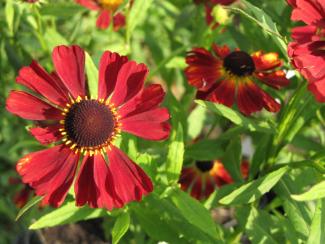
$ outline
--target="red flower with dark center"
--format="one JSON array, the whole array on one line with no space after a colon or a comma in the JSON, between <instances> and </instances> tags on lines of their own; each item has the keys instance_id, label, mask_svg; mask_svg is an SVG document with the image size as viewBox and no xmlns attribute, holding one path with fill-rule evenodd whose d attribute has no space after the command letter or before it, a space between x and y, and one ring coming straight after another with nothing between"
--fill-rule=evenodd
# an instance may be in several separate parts
<instances>
[{"instance_id":1,"label":"red flower with dark center","mask_svg":"<svg viewBox=\"0 0 325 244\"><path fill-rule=\"evenodd\" d=\"M225 5L226 6L231 4L237 1L238 0L194 0L194 3L197 4L204 4L206 13L206 22L210 27L211 25L213 30L214 29L219 26L219 23L215 22L213 17L212 15L212 11L215 6L219 4L221 5Z\"/></svg>"},{"instance_id":2,"label":"red flower with dark center","mask_svg":"<svg viewBox=\"0 0 325 244\"><path fill-rule=\"evenodd\" d=\"M231 177L224 167L220 160L215 160L213 161L196 161L193 165L183 168L181 174L179 182L182 190L190 192L191 196L199 200L205 199L209 197L212 192L217 188L219 188L224 185L234 183ZM248 175L249 165L247 161L243 160L241 164L241 173L245 179Z\"/></svg>"},{"instance_id":3,"label":"red flower with dark center","mask_svg":"<svg viewBox=\"0 0 325 244\"><path fill-rule=\"evenodd\" d=\"M77 3L91 10L99 11L99 15L97 19L96 26L101 29L104 29L108 28L111 22L111 21L113 17L113 27L115 31L124 26L125 26L125 17L121 12L117 12L118 7L122 4L124 0L75 0Z\"/></svg>"},{"instance_id":4,"label":"red flower with dark center","mask_svg":"<svg viewBox=\"0 0 325 244\"><path fill-rule=\"evenodd\" d=\"M23 182L34 188L37 195L44 196L42 205L49 204L56 207L62 204L70 187L74 180L79 160L83 157L74 185L76 203L79 207L88 203L91 208L104 207L108 209L123 207L126 203L134 200L138 201L153 190L152 182L142 169L129 159L121 150L114 146L114 139L123 131L151 140L159 140L166 139L169 135L170 130L168 109L159 107L164 97L164 92L160 85L151 85L146 88L143 87L145 78L148 72L147 67L143 64L138 64L124 56L107 51L102 55L99 66L98 97L89 99L86 87L85 68L85 53L79 46L58 46L53 51L52 56L56 72L49 74L34 60L31 65L21 69L16 81L33 91L38 97L23 91L12 91L7 100L7 110L23 118L38 121L41 126L30 129L30 133L42 144L57 143L54 147L29 154L20 159L16 167L18 172L22 176Z\"/></svg>"},{"instance_id":5,"label":"red flower with dark center","mask_svg":"<svg viewBox=\"0 0 325 244\"><path fill-rule=\"evenodd\" d=\"M309 82L309 90L314 94L316 99L320 102L325 102L325 24L325 2L320 0L288 0L288 3L294 8L292 12L291 19L295 21L302 21L308 25L292 28L292 38L295 40L289 44L288 53L292 60L293 64Z\"/></svg>"},{"instance_id":6,"label":"red flower with dark center","mask_svg":"<svg viewBox=\"0 0 325 244\"><path fill-rule=\"evenodd\" d=\"M197 98L223 104L230 107L236 102L239 109L243 114L248 115L254 112L260 111L263 107L269 111L276 112L280 110L280 104L274 100L271 96L254 83L256 79L273 88L278 89L289 84L289 80L285 76L284 71L277 69L283 64L276 53L263 53L261 50L250 55L243 51L238 50L231 52L227 46L220 47L214 44L212 47L214 54L203 48L195 48L190 51L185 59L188 66L185 70L185 74L190 84L198 89Z\"/></svg>"}]
</instances>

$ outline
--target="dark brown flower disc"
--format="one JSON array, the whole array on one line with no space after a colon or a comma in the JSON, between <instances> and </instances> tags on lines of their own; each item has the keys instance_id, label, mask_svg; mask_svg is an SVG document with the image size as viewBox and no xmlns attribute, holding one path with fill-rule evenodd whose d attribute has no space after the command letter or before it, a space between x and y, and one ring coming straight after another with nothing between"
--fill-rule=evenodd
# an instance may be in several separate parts
<instances>
[{"instance_id":1,"label":"dark brown flower disc","mask_svg":"<svg viewBox=\"0 0 325 244\"><path fill-rule=\"evenodd\" d=\"M251 56L245 52L241 51L234 51L225 57L223 65L225 69L233 74L238 76L242 76L251 75L255 70L255 65L253 60Z\"/></svg>"},{"instance_id":2,"label":"dark brown flower disc","mask_svg":"<svg viewBox=\"0 0 325 244\"><path fill-rule=\"evenodd\" d=\"M81 102L73 104L66 116L65 121L65 130L67 133L68 139L77 144L78 147L95 147L100 145L106 142L112 135L114 131L115 123L114 116L111 111L106 105L101 103L96 100L82 100Z\"/></svg>"}]
</instances>

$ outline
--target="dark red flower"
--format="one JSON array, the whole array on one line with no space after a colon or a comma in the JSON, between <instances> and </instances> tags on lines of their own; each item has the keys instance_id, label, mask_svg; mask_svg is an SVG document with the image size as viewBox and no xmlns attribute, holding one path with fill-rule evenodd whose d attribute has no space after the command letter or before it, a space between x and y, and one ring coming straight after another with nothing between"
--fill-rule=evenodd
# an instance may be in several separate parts
<instances>
[{"instance_id":1,"label":"dark red flower","mask_svg":"<svg viewBox=\"0 0 325 244\"><path fill-rule=\"evenodd\" d=\"M214 44L212 47L214 54L203 48L195 48L190 51L185 59L188 66L185 70L186 76L190 85L194 86L198 89L197 98L223 104L230 107L236 102L239 109L243 114L248 115L256 111L260 111L263 107L269 111L276 112L280 110L280 104L258 86L254 83L256 79L273 88L278 89L289 84L289 80L285 78L285 73L277 68L283 64L276 53L263 53L261 50L250 55L243 51L238 50L231 52L227 46L220 47Z\"/></svg>"},{"instance_id":2,"label":"dark red flower","mask_svg":"<svg viewBox=\"0 0 325 244\"><path fill-rule=\"evenodd\" d=\"M125 17L121 12L117 12L117 10L124 0L75 0L77 3L91 10L99 11L99 15L97 19L96 26L101 29L104 29L108 28L110 24L112 19L113 19L113 27L116 32L121 26L122 28L125 24Z\"/></svg>"},{"instance_id":3,"label":"dark red flower","mask_svg":"<svg viewBox=\"0 0 325 244\"><path fill-rule=\"evenodd\" d=\"M238 0L194 0L194 3L197 4L204 4L205 8L206 16L206 22L210 27L211 25L213 30L214 29L219 26L219 23L215 22L214 18L212 15L212 11L215 6L219 4L221 5L225 5L226 6L231 4L237 1Z\"/></svg>"},{"instance_id":4,"label":"dark red flower","mask_svg":"<svg viewBox=\"0 0 325 244\"><path fill-rule=\"evenodd\" d=\"M40 121L42 125L31 129L30 133L42 144L57 143L53 147L28 154L18 161L16 168L25 183L34 188L37 195L43 196L43 205L49 204L56 207L62 204L77 173L74 185L76 203L79 207L88 203L90 207L104 207L108 209L120 207L131 201L138 201L153 190L151 180L140 167L127 157L121 150L114 146L114 139L123 131L151 140L160 140L165 139L169 136L170 126L168 122L169 114L167 109L159 107L164 97L164 92L160 85L151 85L146 88L143 87L148 70L144 64L138 64L124 56L107 51L102 55L99 66L98 98L89 98L87 89L85 71L85 53L79 46L58 46L53 51L52 57L56 72L49 74L34 60L31 65L21 69L16 81L28 88L39 96L35 96L23 91L12 91L7 100L7 110L25 119ZM82 163L78 168L78 162L83 157Z\"/></svg>"},{"instance_id":5,"label":"dark red flower","mask_svg":"<svg viewBox=\"0 0 325 244\"><path fill-rule=\"evenodd\" d=\"M190 191L191 196L199 200L205 199L209 197L212 192L217 188L219 188L224 185L233 183L233 180L222 164L218 159L213 161L196 161L193 165L183 168L181 174L179 182L181 184L181 188L185 191ZM244 179L248 176L249 165L247 161L243 160L241 164L241 172Z\"/></svg>"},{"instance_id":6,"label":"dark red flower","mask_svg":"<svg viewBox=\"0 0 325 244\"><path fill-rule=\"evenodd\" d=\"M289 44L288 53L291 58L293 64L309 82L309 90L314 94L316 99L320 102L325 102L325 28L325 2L320 0L288 0L288 3L294 8L292 12L291 19L295 21L302 21L307 25L293 28L292 31L292 37L294 41Z\"/></svg>"}]
</instances>

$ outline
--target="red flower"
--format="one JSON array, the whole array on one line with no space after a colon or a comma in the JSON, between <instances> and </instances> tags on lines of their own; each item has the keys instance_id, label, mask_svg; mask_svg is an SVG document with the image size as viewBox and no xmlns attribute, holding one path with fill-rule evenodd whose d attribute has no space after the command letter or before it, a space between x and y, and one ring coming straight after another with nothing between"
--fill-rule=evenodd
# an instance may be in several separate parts
<instances>
[{"instance_id":1,"label":"red flower","mask_svg":"<svg viewBox=\"0 0 325 244\"><path fill-rule=\"evenodd\" d=\"M325 23L325 2L318 0L288 0L288 2L294 9L292 12L291 19L295 21L303 21L307 26L296 27L292 29L292 38L295 40L289 44L288 53L292 60L293 64L309 82L309 90L314 94L316 99L320 102L325 102L325 29L324 31Z\"/></svg>"},{"instance_id":2,"label":"red flower","mask_svg":"<svg viewBox=\"0 0 325 244\"><path fill-rule=\"evenodd\" d=\"M243 51L238 50L231 52L227 46L220 47L214 44L212 47L214 54L203 48L195 48L187 54L186 61L188 67L184 70L189 83L198 89L197 98L223 104L230 107L236 102L240 111L246 115L249 115L254 112L260 111L263 107L272 112L277 112L280 108L280 104L276 102L273 98L255 84L254 80L259 80L265 84L273 88L278 89L289 84L289 80L285 78L285 73L281 70L275 69L282 65L277 53L263 53L261 50L250 55Z\"/></svg>"},{"instance_id":3,"label":"red flower","mask_svg":"<svg viewBox=\"0 0 325 244\"><path fill-rule=\"evenodd\" d=\"M214 29L219 26L219 23L218 23L214 21L214 17L212 15L212 11L215 6L219 4L221 5L225 5L225 6L229 5L233 3L238 0L194 0L194 3L197 4L203 4L205 5L206 17L206 23L210 26L211 24L212 28L213 29Z\"/></svg>"},{"instance_id":4,"label":"red flower","mask_svg":"<svg viewBox=\"0 0 325 244\"><path fill-rule=\"evenodd\" d=\"M224 167L222 163L218 160L212 161L197 161L192 165L188 167L184 167L181 173L179 182L181 185L181 189L185 191L190 191L191 196L199 200L205 199L209 197L211 193L216 189L214 188L219 188L224 185L234 183L231 177ZM249 165L247 161L243 160L241 164L241 173L245 179L248 175Z\"/></svg>"},{"instance_id":5,"label":"red flower","mask_svg":"<svg viewBox=\"0 0 325 244\"><path fill-rule=\"evenodd\" d=\"M21 185L24 187L18 191L13 198L13 200L17 208L21 208L26 205L26 204L31 196L33 196L33 193L32 188L30 188L27 184L23 184L20 179L12 177L10 177L8 181L10 185Z\"/></svg>"},{"instance_id":6,"label":"red flower","mask_svg":"<svg viewBox=\"0 0 325 244\"><path fill-rule=\"evenodd\" d=\"M117 30L125 25L125 16L121 13L116 11L118 8L123 2L123 0L75 0L77 3L91 10L99 11L99 15L97 19L96 26L101 29L105 29L108 28L111 22L111 21L113 17L113 27L116 32Z\"/></svg>"},{"instance_id":7,"label":"red flower","mask_svg":"<svg viewBox=\"0 0 325 244\"><path fill-rule=\"evenodd\" d=\"M24 91L12 91L7 100L7 110L25 119L40 121L41 125L31 129L30 133L42 144L57 143L53 147L28 154L18 161L16 168L24 183L28 183L35 191L37 195L44 196L42 204L49 204L56 207L62 204L73 181L76 173L78 171L74 185L76 204L81 206L87 203L92 207L118 208L131 201L138 201L153 190L151 181L144 171L124 154L121 150L114 146L114 139L123 131L151 140L160 140L165 139L169 136L170 126L168 122L169 116L167 109L158 107L164 98L164 92L160 85L153 85L143 88L144 81L148 71L144 64L138 64L124 56L106 51L102 56L99 66L98 99L88 99L88 94L84 69L85 63L85 53L79 46L58 46L53 51L52 57L56 71L50 75L34 60L31 65L21 69L16 81L33 91L38 97ZM79 171L78 162L83 157Z\"/></svg>"}]
</instances>

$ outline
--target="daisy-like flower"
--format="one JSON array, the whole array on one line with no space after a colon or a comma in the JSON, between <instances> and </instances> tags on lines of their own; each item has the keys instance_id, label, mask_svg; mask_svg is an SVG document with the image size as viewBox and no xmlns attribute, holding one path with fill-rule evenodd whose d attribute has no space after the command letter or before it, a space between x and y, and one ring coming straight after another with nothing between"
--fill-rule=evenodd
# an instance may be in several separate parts
<instances>
[{"instance_id":1,"label":"daisy-like flower","mask_svg":"<svg viewBox=\"0 0 325 244\"><path fill-rule=\"evenodd\" d=\"M91 10L98 11L99 15L97 19L96 26L101 29L105 29L109 27L110 23L113 18L113 27L115 31L119 30L121 27L125 26L125 17L121 12L117 12L118 7L122 4L124 0L75 0L77 3Z\"/></svg>"},{"instance_id":2,"label":"daisy-like flower","mask_svg":"<svg viewBox=\"0 0 325 244\"><path fill-rule=\"evenodd\" d=\"M314 94L316 99L320 102L325 102L325 28L325 1L321 0L288 0L288 3L294 8L292 12L291 19L295 21L302 21L307 25L293 28L292 31L292 37L294 41L289 44L288 53L292 60L293 64L308 81L309 84L308 89Z\"/></svg>"},{"instance_id":3,"label":"daisy-like flower","mask_svg":"<svg viewBox=\"0 0 325 244\"><path fill-rule=\"evenodd\" d=\"M212 15L212 11L215 6L219 4L225 6L230 5L238 0L194 0L194 3L197 4L204 4L205 8L206 16L206 22L210 27L211 25L213 30L214 29L219 26L219 23L215 22L214 18Z\"/></svg>"},{"instance_id":4,"label":"daisy-like flower","mask_svg":"<svg viewBox=\"0 0 325 244\"><path fill-rule=\"evenodd\" d=\"M212 47L213 53L203 48L195 48L190 51L185 59L188 66L185 70L185 74L190 85L194 86L198 89L197 98L223 104L230 107L236 102L239 109L243 114L247 115L259 111L264 108L272 112L277 112L280 108L280 104L257 85L255 81L259 80L263 83L273 88L278 89L289 84L289 80L287 79L284 71L277 69L283 64L279 58L277 53L263 53L261 50L250 55L244 51L236 50L231 52L228 46L220 47L214 44Z\"/></svg>"},{"instance_id":5,"label":"daisy-like flower","mask_svg":"<svg viewBox=\"0 0 325 244\"><path fill-rule=\"evenodd\" d=\"M145 78L148 72L147 67L143 64L138 64L124 56L107 51L102 55L99 66L98 99L89 99L84 69L85 65L85 53L79 46L59 46L53 49L52 57L56 73L49 74L34 60L31 65L21 69L16 81L31 90L33 94L23 91L12 91L7 100L7 110L25 119L37 121L38 126L30 129L30 133L42 144L56 143L52 147L28 154L18 161L16 168L24 183L29 184L39 196L43 196L42 205L49 204L56 207L62 204L74 180L74 186L76 205L81 206L88 203L90 207L111 209L121 207L131 201L138 201L153 190L152 182L142 169L125 155L121 150L114 146L114 139L123 131L151 140L159 140L166 139L169 135L170 130L168 109L159 107L164 97L164 92L160 85L151 85L146 88L143 87ZM80 159L82 161L80 167L77 166Z\"/></svg>"},{"instance_id":6,"label":"daisy-like flower","mask_svg":"<svg viewBox=\"0 0 325 244\"><path fill-rule=\"evenodd\" d=\"M193 165L183 168L181 174L179 182L182 190L190 192L191 196L199 200L205 199L209 197L212 192L217 188L219 188L224 185L233 183L233 180L222 164L218 159L213 161L196 161ZM241 172L244 179L248 176L249 163L244 159L241 164Z\"/></svg>"}]
</instances>

